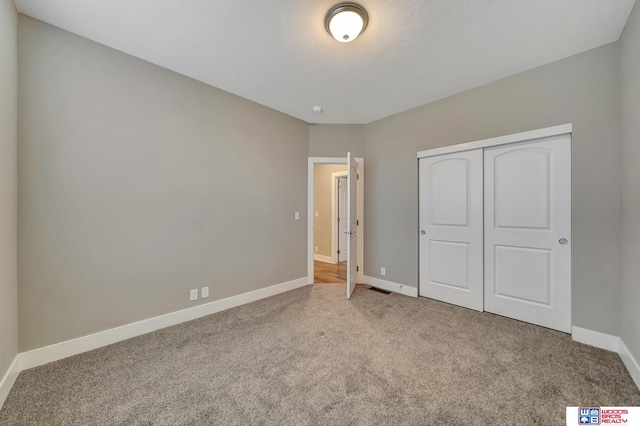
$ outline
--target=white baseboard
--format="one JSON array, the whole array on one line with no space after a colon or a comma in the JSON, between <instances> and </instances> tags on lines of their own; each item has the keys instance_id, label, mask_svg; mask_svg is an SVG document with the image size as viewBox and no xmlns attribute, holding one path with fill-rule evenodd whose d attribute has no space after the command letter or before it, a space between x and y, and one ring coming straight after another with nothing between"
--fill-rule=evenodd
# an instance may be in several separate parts
<instances>
[{"instance_id":1,"label":"white baseboard","mask_svg":"<svg viewBox=\"0 0 640 426\"><path fill-rule=\"evenodd\" d=\"M418 289L415 287L408 286L385 280L377 278L364 275L363 280L364 284L370 285L370 286L393 292L401 294L412 297L418 297Z\"/></svg>"},{"instance_id":2,"label":"white baseboard","mask_svg":"<svg viewBox=\"0 0 640 426\"><path fill-rule=\"evenodd\" d=\"M20 363L19 356L18 354L14 359L12 363L4 376L0 382L0 408L1 410L7 397L11 389L15 382L20 371L19 367Z\"/></svg>"},{"instance_id":3,"label":"white baseboard","mask_svg":"<svg viewBox=\"0 0 640 426\"><path fill-rule=\"evenodd\" d=\"M619 337L591 330L573 326L572 329L572 339L575 341L599 348L614 352L618 352L620 339Z\"/></svg>"},{"instance_id":4,"label":"white baseboard","mask_svg":"<svg viewBox=\"0 0 640 426\"><path fill-rule=\"evenodd\" d=\"M615 352L619 355L637 387L640 389L640 364L633 356L624 342L620 337L573 326L572 329L572 340L603 349Z\"/></svg>"},{"instance_id":5,"label":"white baseboard","mask_svg":"<svg viewBox=\"0 0 640 426\"><path fill-rule=\"evenodd\" d=\"M35 367L131 338L174 325L249 303L308 285L306 276L298 279L249 292L163 315L77 338L19 354L20 371Z\"/></svg>"},{"instance_id":6,"label":"white baseboard","mask_svg":"<svg viewBox=\"0 0 640 426\"><path fill-rule=\"evenodd\" d=\"M22 353L17 355L0 383L0 409L4 403L20 371L39 366L137 336L249 303L308 285L309 277L303 277L298 279L201 305L133 323L119 327ZM577 327L572 327L572 338L576 341L618 353L636 384L640 389L640 366L627 347L619 337ZM418 297L418 289L416 288L373 277L363 276L363 282L371 286L412 297Z\"/></svg>"},{"instance_id":7,"label":"white baseboard","mask_svg":"<svg viewBox=\"0 0 640 426\"><path fill-rule=\"evenodd\" d=\"M621 338L619 342L620 345L618 353L630 374L636 385L640 390L640 365L636 359L635 359Z\"/></svg>"},{"instance_id":8,"label":"white baseboard","mask_svg":"<svg viewBox=\"0 0 640 426\"><path fill-rule=\"evenodd\" d=\"M314 254L314 260L319 261L326 263L334 264L333 259L331 256L327 256L319 254Z\"/></svg>"}]
</instances>

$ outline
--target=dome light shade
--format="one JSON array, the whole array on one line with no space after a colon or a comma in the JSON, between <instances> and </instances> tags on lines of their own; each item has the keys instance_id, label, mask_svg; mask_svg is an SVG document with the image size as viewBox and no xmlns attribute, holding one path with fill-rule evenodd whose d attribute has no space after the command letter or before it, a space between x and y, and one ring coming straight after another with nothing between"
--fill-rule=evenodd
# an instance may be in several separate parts
<instances>
[{"instance_id":1,"label":"dome light shade","mask_svg":"<svg viewBox=\"0 0 640 426\"><path fill-rule=\"evenodd\" d=\"M325 19L325 28L337 41L345 43L353 41L366 27L368 23L368 15L363 7L355 3L339 3L329 10Z\"/></svg>"}]
</instances>

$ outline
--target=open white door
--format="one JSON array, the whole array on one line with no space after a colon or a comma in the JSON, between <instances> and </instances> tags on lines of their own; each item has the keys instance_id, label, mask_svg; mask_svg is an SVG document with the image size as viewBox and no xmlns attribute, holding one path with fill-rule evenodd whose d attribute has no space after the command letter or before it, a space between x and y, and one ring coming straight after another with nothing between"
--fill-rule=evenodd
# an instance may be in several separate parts
<instances>
[{"instance_id":1,"label":"open white door","mask_svg":"<svg viewBox=\"0 0 640 426\"><path fill-rule=\"evenodd\" d=\"M347 299L350 299L356 286L357 272L357 230L358 224L357 217L357 190L358 168L357 163L348 151L347 156L348 173L347 176L347 218L348 228L345 232L347 234L347 250L348 254L347 265Z\"/></svg>"}]
</instances>

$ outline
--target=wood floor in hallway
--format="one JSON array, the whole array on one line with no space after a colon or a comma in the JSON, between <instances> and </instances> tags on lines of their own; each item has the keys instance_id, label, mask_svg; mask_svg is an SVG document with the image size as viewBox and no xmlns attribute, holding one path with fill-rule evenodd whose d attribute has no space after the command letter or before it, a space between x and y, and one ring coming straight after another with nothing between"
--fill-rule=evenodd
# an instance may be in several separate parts
<instances>
[{"instance_id":1,"label":"wood floor in hallway","mask_svg":"<svg viewBox=\"0 0 640 426\"><path fill-rule=\"evenodd\" d=\"M335 264L332 264L319 261L314 261L314 283L346 283L346 275L347 261Z\"/></svg>"}]
</instances>

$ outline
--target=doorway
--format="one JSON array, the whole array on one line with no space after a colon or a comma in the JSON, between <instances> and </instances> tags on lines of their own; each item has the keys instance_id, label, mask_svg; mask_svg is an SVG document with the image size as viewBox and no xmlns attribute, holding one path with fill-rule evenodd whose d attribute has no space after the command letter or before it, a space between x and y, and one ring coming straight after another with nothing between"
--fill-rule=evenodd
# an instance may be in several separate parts
<instances>
[{"instance_id":1,"label":"doorway","mask_svg":"<svg viewBox=\"0 0 640 426\"><path fill-rule=\"evenodd\" d=\"M346 222L346 211L343 206L347 199L345 194L342 201L343 214L340 218L340 195L346 192L346 178L348 173L346 164L315 164L314 169L314 191L313 198L314 202L313 219L314 234L313 238L314 248L314 283L346 283L346 266L340 263L340 257L345 257L346 251L344 245L346 238L340 236L340 230ZM340 248L341 239L343 243Z\"/></svg>"},{"instance_id":2,"label":"doorway","mask_svg":"<svg viewBox=\"0 0 640 426\"><path fill-rule=\"evenodd\" d=\"M341 262L341 257L338 253L340 229L337 219L340 215L340 184L345 190L348 173L347 168L347 158L341 157L310 157L308 161L308 261L308 283L321 282L343 282L346 275L346 261ZM364 169L364 161L361 157L352 160L357 167L357 173L353 174L354 190L357 186L357 191L352 192L357 195L354 205L356 213L354 222L359 230L364 230L363 209ZM316 203L316 185L321 178L316 176L315 170L316 166L337 166L328 175L326 187L331 191L328 209L319 209L320 205ZM355 280L361 282L363 273L363 232L356 232L349 243L359 248L353 252L355 257L352 261L356 275ZM329 219L329 230L327 243L329 250L322 250L321 244L317 244L316 231L320 221L323 217L323 210L325 219ZM316 280L316 270L330 276ZM345 195L345 199L342 203L343 207L347 204ZM339 281L334 278L337 274L339 274ZM340 251L344 257L344 252L340 247ZM348 245L343 241L342 246Z\"/></svg>"},{"instance_id":3,"label":"doorway","mask_svg":"<svg viewBox=\"0 0 640 426\"><path fill-rule=\"evenodd\" d=\"M348 251L347 244L348 225L347 220L347 170L341 172L337 172L332 174L333 189L331 198L332 202L331 235L332 235L331 246L333 264L347 261L347 255Z\"/></svg>"}]
</instances>

